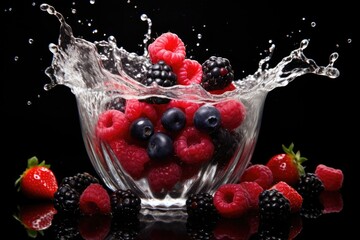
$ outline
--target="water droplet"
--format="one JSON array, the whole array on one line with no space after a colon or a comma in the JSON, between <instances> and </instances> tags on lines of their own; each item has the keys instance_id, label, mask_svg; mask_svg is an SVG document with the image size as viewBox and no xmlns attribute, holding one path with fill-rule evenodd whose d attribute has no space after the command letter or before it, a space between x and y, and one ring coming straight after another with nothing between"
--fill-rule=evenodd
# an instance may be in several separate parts
<instances>
[{"instance_id":1,"label":"water droplet","mask_svg":"<svg viewBox=\"0 0 360 240\"><path fill-rule=\"evenodd\" d=\"M130 4L131 2L131 0L127 0L127 3Z\"/></svg>"},{"instance_id":2,"label":"water droplet","mask_svg":"<svg viewBox=\"0 0 360 240\"><path fill-rule=\"evenodd\" d=\"M196 46L200 46L200 43L196 43Z\"/></svg>"},{"instance_id":3,"label":"water droplet","mask_svg":"<svg viewBox=\"0 0 360 240\"><path fill-rule=\"evenodd\" d=\"M204 24L203 27L204 28L207 26Z\"/></svg>"},{"instance_id":4,"label":"water droplet","mask_svg":"<svg viewBox=\"0 0 360 240\"><path fill-rule=\"evenodd\" d=\"M49 46L50 53L51 52L54 54L58 52L58 46L52 43L50 43Z\"/></svg>"},{"instance_id":5,"label":"water droplet","mask_svg":"<svg viewBox=\"0 0 360 240\"><path fill-rule=\"evenodd\" d=\"M141 14L140 19L143 21L147 21L148 17L146 14Z\"/></svg>"},{"instance_id":6,"label":"water droplet","mask_svg":"<svg viewBox=\"0 0 360 240\"><path fill-rule=\"evenodd\" d=\"M32 6L36 6L36 3L34 2L32 2Z\"/></svg>"},{"instance_id":7,"label":"water droplet","mask_svg":"<svg viewBox=\"0 0 360 240\"><path fill-rule=\"evenodd\" d=\"M28 107L29 106L33 103L29 100L27 102Z\"/></svg>"},{"instance_id":8,"label":"water droplet","mask_svg":"<svg viewBox=\"0 0 360 240\"><path fill-rule=\"evenodd\" d=\"M71 13L76 14L77 10L73 8L72 10L71 8Z\"/></svg>"},{"instance_id":9,"label":"water droplet","mask_svg":"<svg viewBox=\"0 0 360 240\"><path fill-rule=\"evenodd\" d=\"M197 37L199 39L203 38L202 37L202 34L198 34Z\"/></svg>"},{"instance_id":10,"label":"water droplet","mask_svg":"<svg viewBox=\"0 0 360 240\"><path fill-rule=\"evenodd\" d=\"M270 39L268 42L271 44L273 41Z\"/></svg>"},{"instance_id":11,"label":"water droplet","mask_svg":"<svg viewBox=\"0 0 360 240\"><path fill-rule=\"evenodd\" d=\"M303 50L308 46L309 42L310 41L305 39L301 41L300 45L300 49Z\"/></svg>"},{"instance_id":12,"label":"water droplet","mask_svg":"<svg viewBox=\"0 0 360 240\"><path fill-rule=\"evenodd\" d=\"M99 30L95 29L91 32L94 34L98 33L98 31Z\"/></svg>"},{"instance_id":13,"label":"water droplet","mask_svg":"<svg viewBox=\"0 0 360 240\"><path fill-rule=\"evenodd\" d=\"M17 57L16 55L14 58L15 61L18 61L19 59L18 55Z\"/></svg>"},{"instance_id":14,"label":"water droplet","mask_svg":"<svg viewBox=\"0 0 360 240\"><path fill-rule=\"evenodd\" d=\"M352 39L350 38L346 41L349 43L353 42L352 41Z\"/></svg>"},{"instance_id":15,"label":"water droplet","mask_svg":"<svg viewBox=\"0 0 360 240\"><path fill-rule=\"evenodd\" d=\"M316 22L311 22L311 27L315 27L316 26Z\"/></svg>"},{"instance_id":16,"label":"water droplet","mask_svg":"<svg viewBox=\"0 0 360 240\"><path fill-rule=\"evenodd\" d=\"M28 40L29 44L33 44L34 40L31 38Z\"/></svg>"},{"instance_id":17,"label":"water droplet","mask_svg":"<svg viewBox=\"0 0 360 240\"><path fill-rule=\"evenodd\" d=\"M304 16L302 19L303 21L307 19L305 18Z\"/></svg>"},{"instance_id":18,"label":"water droplet","mask_svg":"<svg viewBox=\"0 0 360 240\"><path fill-rule=\"evenodd\" d=\"M90 23L86 24L90 27L93 25Z\"/></svg>"},{"instance_id":19,"label":"water droplet","mask_svg":"<svg viewBox=\"0 0 360 240\"><path fill-rule=\"evenodd\" d=\"M95 0L90 0L90 4L95 4Z\"/></svg>"}]
</instances>

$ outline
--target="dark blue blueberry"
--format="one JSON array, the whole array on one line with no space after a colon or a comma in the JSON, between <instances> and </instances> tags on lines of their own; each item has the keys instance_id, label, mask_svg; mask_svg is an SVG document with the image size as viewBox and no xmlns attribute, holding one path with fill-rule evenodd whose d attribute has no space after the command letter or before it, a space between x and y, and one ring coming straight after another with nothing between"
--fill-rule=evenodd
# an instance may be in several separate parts
<instances>
[{"instance_id":1,"label":"dark blue blueberry","mask_svg":"<svg viewBox=\"0 0 360 240\"><path fill-rule=\"evenodd\" d=\"M178 131L185 127L186 122L186 118L185 114L181 109L174 107L172 108L170 108L164 112L161 118L161 122L163 126L166 130L173 131Z\"/></svg>"},{"instance_id":2,"label":"dark blue blueberry","mask_svg":"<svg viewBox=\"0 0 360 240\"><path fill-rule=\"evenodd\" d=\"M153 134L149 140L147 148L147 152L150 158L155 159L163 159L169 156L173 153L173 142L171 138L167 135L163 133L159 132Z\"/></svg>"},{"instance_id":3,"label":"dark blue blueberry","mask_svg":"<svg viewBox=\"0 0 360 240\"><path fill-rule=\"evenodd\" d=\"M210 133L213 132L219 128L221 123L221 116L219 110L215 107L211 105L203 105L195 112L194 117L194 125L197 129L201 131Z\"/></svg>"},{"instance_id":4,"label":"dark blue blueberry","mask_svg":"<svg viewBox=\"0 0 360 240\"><path fill-rule=\"evenodd\" d=\"M139 140L147 140L153 135L154 131L154 127L152 123L149 119L145 117L141 117L132 122L130 129L131 136Z\"/></svg>"}]
</instances>

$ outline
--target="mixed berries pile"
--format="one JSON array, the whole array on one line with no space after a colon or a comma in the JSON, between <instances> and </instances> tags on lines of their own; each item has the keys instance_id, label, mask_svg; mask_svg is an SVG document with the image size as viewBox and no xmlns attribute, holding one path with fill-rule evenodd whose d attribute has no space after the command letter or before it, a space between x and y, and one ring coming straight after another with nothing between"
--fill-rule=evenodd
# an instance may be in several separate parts
<instances>
[{"instance_id":1,"label":"mixed berries pile","mask_svg":"<svg viewBox=\"0 0 360 240\"><path fill-rule=\"evenodd\" d=\"M218 152L228 152L229 148L242 139L237 130L243 122L246 116L246 108L241 101L232 99L211 104L200 103L184 100L179 100L162 97L150 97L143 99L125 99L117 96L104 104L104 110L100 113L95 128L96 136L99 140L108 144L117 158L125 172L135 180L146 178L153 192L164 192L171 191L178 182L191 178L186 169L193 169L193 174L202 164L212 161L228 161L234 155L230 153L227 158L223 156L219 157ZM218 94L235 89L232 83L234 79L234 72L228 59L222 57L212 56L202 64L194 60L186 58L185 44L175 33L167 32L158 37L148 46L149 58L152 64L142 78L137 81L146 86L157 85L163 87L170 87L176 85L187 85L196 84L213 94ZM226 143L223 136L227 138ZM231 142L232 144L224 145Z\"/></svg>"}]
</instances>

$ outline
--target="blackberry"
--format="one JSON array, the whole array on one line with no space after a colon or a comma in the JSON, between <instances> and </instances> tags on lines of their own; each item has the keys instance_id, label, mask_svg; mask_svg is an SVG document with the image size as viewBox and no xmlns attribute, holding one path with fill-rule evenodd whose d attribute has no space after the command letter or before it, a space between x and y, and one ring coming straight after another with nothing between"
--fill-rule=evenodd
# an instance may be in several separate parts
<instances>
[{"instance_id":1,"label":"blackberry","mask_svg":"<svg viewBox=\"0 0 360 240\"><path fill-rule=\"evenodd\" d=\"M111 233L107 236L106 240L130 240L139 239L136 237L138 237L140 230L140 222L138 218L136 216L132 218L116 219L116 221L112 221Z\"/></svg>"},{"instance_id":2,"label":"blackberry","mask_svg":"<svg viewBox=\"0 0 360 240\"><path fill-rule=\"evenodd\" d=\"M215 218L210 218L206 219L206 218L199 219L198 217L188 216L186 224L186 229L187 235L191 238L189 239L200 240L207 240L214 239L214 235L213 232L215 228L219 218L213 219Z\"/></svg>"},{"instance_id":3,"label":"blackberry","mask_svg":"<svg viewBox=\"0 0 360 240\"><path fill-rule=\"evenodd\" d=\"M324 186L320 179L318 178L316 174L312 173L307 173L301 176L300 175L300 179L296 187L296 189L303 198L313 198L318 197L323 190L324 190Z\"/></svg>"},{"instance_id":4,"label":"blackberry","mask_svg":"<svg viewBox=\"0 0 360 240\"><path fill-rule=\"evenodd\" d=\"M226 58L214 56L211 56L210 58L205 61L202 65L203 75L201 84L204 89L209 90L218 90L223 89L231 83L234 79L234 72L231 65L229 60Z\"/></svg>"},{"instance_id":5,"label":"blackberry","mask_svg":"<svg viewBox=\"0 0 360 240\"><path fill-rule=\"evenodd\" d=\"M218 215L217 211L213 203L213 196L208 193L204 192L202 193L192 194L187 198L186 203L186 209L189 217L196 218L202 218L207 219L212 218L216 218Z\"/></svg>"},{"instance_id":6,"label":"blackberry","mask_svg":"<svg viewBox=\"0 0 360 240\"><path fill-rule=\"evenodd\" d=\"M127 100L121 97L115 97L115 98L105 104L105 108L108 110L110 109L117 110L123 112L125 112L126 101Z\"/></svg>"},{"instance_id":7,"label":"blackberry","mask_svg":"<svg viewBox=\"0 0 360 240\"><path fill-rule=\"evenodd\" d=\"M78 219L73 217L74 216L65 215L60 213L56 213L58 214L55 214L51 224L50 233L51 239L60 240L69 240L82 239L78 230Z\"/></svg>"},{"instance_id":8,"label":"blackberry","mask_svg":"<svg viewBox=\"0 0 360 240\"><path fill-rule=\"evenodd\" d=\"M141 200L131 189L123 190L119 189L113 192L112 192L110 197L112 210L115 217L136 217L139 212L140 212L141 208Z\"/></svg>"},{"instance_id":9,"label":"blackberry","mask_svg":"<svg viewBox=\"0 0 360 240\"><path fill-rule=\"evenodd\" d=\"M281 224L277 222L260 221L257 234L258 238L258 239L265 240L287 240L289 239L290 227L289 221L282 221Z\"/></svg>"},{"instance_id":10,"label":"blackberry","mask_svg":"<svg viewBox=\"0 0 360 240\"><path fill-rule=\"evenodd\" d=\"M290 215L290 204L289 202L278 190L274 189L269 189L262 192L259 197L259 213L260 219L265 221L270 220L282 220L287 219Z\"/></svg>"},{"instance_id":11,"label":"blackberry","mask_svg":"<svg viewBox=\"0 0 360 240\"><path fill-rule=\"evenodd\" d=\"M237 149L238 144L242 137L240 133L231 132L228 130L223 128L219 128L218 130L210 134L211 137L215 147L215 150L213 155L213 159L224 164L228 162L228 160L232 158L234 154Z\"/></svg>"},{"instance_id":12,"label":"blackberry","mask_svg":"<svg viewBox=\"0 0 360 240\"><path fill-rule=\"evenodd\" d=\"M62 184L55 193L54 196L54 206L56 210L62 213L67 213L71 214L78 213L79 209L79 202L80 196L78 192L68 184Z\"/></svg>"},{"instance_id":13,"label":"blackberry","mask_svg":"<svg viewBox=\"0 0 360 240\"><path fill-rule=\"evenodd\" d=\"M74 189L80 194L84 191L86 187L87 187L92 183L99 183L99 181L97 178L86 172L82 172L84 173L77 173L76 175L63 178L61 185L66 184L67 184Z\"/></svg>"},{"instance_id":14,"label":"blackberry","mask_svg":"<svg viewBox=\"0 0 360 240\"><path fill-rule=\"evenodd\" d=\"M164 61L160 60L160 61L152 65L151 66L148 70L146 74L146 77L141 80L140 82L144 85L149 86L155 83L160 86L165 87L169 87L177 84L177 77L170 66L165 63ZM168 103L171 99L156 97L145 98L145 102L149 103L162 104Z\"/></svg>"},{"instance_id":15,"label":"blackberry","mask_svg":"<svg viewBox=\"0 0 360 240\"><path fill-rule=\"evenodd\" d=\"M323 214L323 206L319 200L318 198L314 198L310 199L304 199L303 204L302 202L302 207L300 210L300 216L310 219L315 219L319 217Z\"/></svg>"}]
</instances>

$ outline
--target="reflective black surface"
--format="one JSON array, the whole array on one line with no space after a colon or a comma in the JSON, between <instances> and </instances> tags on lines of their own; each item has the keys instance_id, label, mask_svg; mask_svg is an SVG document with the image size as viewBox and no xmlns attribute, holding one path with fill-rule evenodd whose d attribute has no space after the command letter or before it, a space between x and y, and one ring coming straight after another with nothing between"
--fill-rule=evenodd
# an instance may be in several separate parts
<instances>
[{"instance_id":1,"label":"reflective black surface","mask_svg":"<svg viewBox=\"0 0 360 240\"><path fill-rule=\"evenodd\" d=\"M47 1L66 17L67 22L72 26L75 35L91 41L102 40L111 35L115 36L119 45L136 52L142 52L141 44L148 27L140 19L140 14L145 13L153 20L152 37L167 31L178 33L187 46L190 55L201 62L211 55L218 55L229 58L236 72L234 77L241 78L253 73L257 69L259 60L265 56L271 42L276 45L275 52L270 64L275 64L297 47L302 39L309 38L311 43L304 53L321 65L326 65L330 54L336 51L340 55L335 65L340 71L340 78L333 79L312 75L304 75L285 87L276 89L269 93L266 101L260 133L253 158L254 163L264 163L273 155L281 151L281 144L293 144L309 160L305 165L307 171L314 171L316 165L322 163L342 170L345 176L344 185L340 192L344 208L338 213L324 214L315 219L300 217L301 229L296 239L346 239L356 232L353 219L357 217L355 191L358 181L356 177L357 146L358 113L356 84L358 59L357 43L358 26L355 22L356 6L343 0L335 5L314 6L305 1L285 5L269 2L264 3L256 2L244 4L226 0L218 2L206 1L183 1L179 2L159 1L93 1L70 1L51 0ZM1 174L3 182L2 199L2 234L9 233L12 239L27 239L26 230L13 218L18 206L27 202L21 195L17 194L14 183L26 166L26 160L35 155L50 164L58 179L83 171L95 174L87 156L81 136L75 99L68 88L59 86L48 92L42 89L49 80L44 71L51 63L52 55L48 48L49 43L57 43L59 24L55 18L40 10L41 1L29 1L13 0L1 2L1 88L2 163ZM190 239L187 221L176 217L173 221L166 222L146 221L141 218L137 231L141 239ZM246 219L226 221L219 226L227 226L228 237L218 239L247 239L234 236L233 231L245 232L243 236L249 233ZM48 239L50 234L46 234L38 239Z\"/></svg>"}]
</instances>

